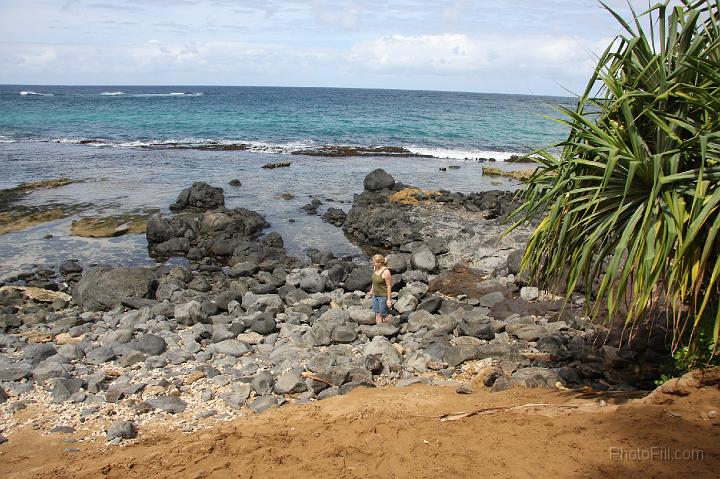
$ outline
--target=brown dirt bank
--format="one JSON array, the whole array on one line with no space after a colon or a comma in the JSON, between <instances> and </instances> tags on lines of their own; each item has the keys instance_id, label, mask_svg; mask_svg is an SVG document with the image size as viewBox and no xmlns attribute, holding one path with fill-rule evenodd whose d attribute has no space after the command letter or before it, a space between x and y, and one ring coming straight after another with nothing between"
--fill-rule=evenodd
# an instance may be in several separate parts
<instances>
[{"instance_id":1,"label":"brown dirt bank","mask_svg":"<svg viewBox=\"0 0 720 479\"><path fill-rule=\"evenodd\" d=\"M492 477L563 478L648 477L716 477L720 466L720 423L717 417L708 419L707 412L720 409L720 392L716 387L699 389L684 397L662 395L650 402L632 401L616 407L614 398L580 394L576 392L516 389L495 394L482 390L466 395L457 394L454 389L417 385L404 388L357 389L350 394L306 405L294 405L243 418L192 434L143 427L139 440L126 447L109 447L102 444L62 442L70 435L42 436L28 428L10 435L10 442L0 446L0 478L195 478L218 477L269 478L280 477L401 478ZM514 406L542 402L549 406L520 408L480 414L453 421L439 421L442 414L501 406ZM688 460L681 459L684 450L695 458ZM656 457L649 459L641 455L655 451ZM67 447L78 448L76 452L64 452Z\"/></svg>"}]
</instances>

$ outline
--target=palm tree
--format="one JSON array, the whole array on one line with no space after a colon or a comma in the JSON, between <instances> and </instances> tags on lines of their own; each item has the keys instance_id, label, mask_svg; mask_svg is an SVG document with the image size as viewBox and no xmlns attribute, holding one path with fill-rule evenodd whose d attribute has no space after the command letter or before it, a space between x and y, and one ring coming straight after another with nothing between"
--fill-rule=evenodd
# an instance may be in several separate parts
<instances>
[{"instance_id":1,"label":"palm tree","mask_svg":"<svg viewBox=\"0 0 720 479\"><path fill-rule=\"evenodd\" d=\"M610 318L622 314L629 328L666 310L672 317L674 351L685 345L698 348L703 338L709 338L710 350L706 357L716 355L720 325L720 149L720 0L682 0L682 5L670 7L667 1L633 17L630 23L603 3L624 29L599 58L595 70L575 109L562 109L562 122L571 129L568 138L557 146L561 152L558 157L547 150L540 151L540 167L529 182L520 207L513 213L514 227L534 216L543 218L531 237L523 258L523 268L542 286L564 290L568 297L577 288L587 292L589 313L595 317L605 310Z\"/></svg>"}]
</instances>

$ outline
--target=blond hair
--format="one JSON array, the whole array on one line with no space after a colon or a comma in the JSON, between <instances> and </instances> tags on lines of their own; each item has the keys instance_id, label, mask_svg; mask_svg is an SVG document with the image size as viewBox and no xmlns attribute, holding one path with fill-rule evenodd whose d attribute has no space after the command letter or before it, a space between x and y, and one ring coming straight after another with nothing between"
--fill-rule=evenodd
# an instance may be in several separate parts
<instances>
[{"instance_id":1,"label":"blond hair","mask_svg":"<svg viewBox=\"0 0 720 479\"><path fill-rule=\"evenodd\" d=\"M372 261L375 263L378 263L382 265L382 266L386 266L386 260L384 256L380 254L377 254L372 257Z\"/></svg>"}]
</instances>

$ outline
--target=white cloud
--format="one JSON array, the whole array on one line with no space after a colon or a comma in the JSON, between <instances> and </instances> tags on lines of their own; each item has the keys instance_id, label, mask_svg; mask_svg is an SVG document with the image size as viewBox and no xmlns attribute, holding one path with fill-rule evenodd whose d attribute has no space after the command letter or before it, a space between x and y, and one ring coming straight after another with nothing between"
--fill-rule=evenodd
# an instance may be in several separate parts
<instances>
[{"instance_id":1,"label":"white cloud","mask_svg":"<svg viewBox=\"0 0 720 479\"><path fill-rule=\"evenodd\" d=\"M427 74L454 75L466 73L503 72L510 74L535 73L554 73L564 77L581 75L586 76L594 65L593 54L606 45L606 39L587 47L572 37L539 35L507 37L499 36L470 37L464 34L449 34L410 36L397 35L387 36L355 45L349 56L349 61L352 65L378 73L397 74L423 73Z\"/></svg>"}]
</instances>

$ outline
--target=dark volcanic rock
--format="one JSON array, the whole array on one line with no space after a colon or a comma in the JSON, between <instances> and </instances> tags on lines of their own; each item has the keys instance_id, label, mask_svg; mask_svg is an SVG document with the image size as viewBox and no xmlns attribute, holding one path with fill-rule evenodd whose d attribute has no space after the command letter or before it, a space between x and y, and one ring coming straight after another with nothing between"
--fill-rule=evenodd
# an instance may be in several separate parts
<instances>
[{"instance_id":1,"label":"dark volcanic rock","mask_svg":"<svg viewBox=\"0 0 720 479\"><path fill-rule=\"evenodd\" d=\"M178 212L186 210L204 211L217 208L224 205L224 196L222 188L217 187L213 187L204 182L196 182L190 187L182 191L174 204L170 205L170 210L174 212Z\"/></svg>"},{"instance_id":2,"label":"dark volcanic rock","mask_svg":"<svg viewBox=\"0 0 720 479\"><path fill-rule=\"evenodd\" d=\"M155 273L147 268L116 268L108 270L99 269L86 273L74 288L73 295L73 301L86 310L96 311L101 310L108 310L121 304L123 298L130 297L153 298L157 283Z\"/></svg>"},{"instance_id":3,"label":"dark volcanic rock","mask_svg":"<svg viewBox=\"0 0 720 479\"><path fill-rule=\"evenodd\" d=\"M386 189L392 189L395 185L395 179L383 169L376 169L367 175L364 180L364 189L370 191L376 191Z\"/></svg>"},{"instance_id":4,"label":"dark volcanic rock","mask_svg":"<svg viewBox=\"0 0 720 479\"><path fill-rule=\"evenodd\" d=\"M121 421L113 423L108 429L107 432L107 440L110 441L117 438L122 439L131 439L137 437L137 429L135 425L132 421Z\"/></svg>"},{"instance_id":5,"label":"dark volcanic rock","mask_svg":"<svg viewBox=\"0 0 720 479\"><path fill-rule=\"evenodd\" d=\"M345 280L346 290L349 291L369 291L371 282L372 268L370 267L358 267L349 274Z\"/></svg>"},{"instance_id":6,"label":"dark volcanic rock","mask_svg":"<svg viewBox=\"0 0 720 479\"><path fill-rule=\"evenodd\" d=\"M322 219L326 222L338 227L342 227L346 219L347 214L341 209L337 208L331 207L322 215Z\"/></svg>"}]
</instances>

